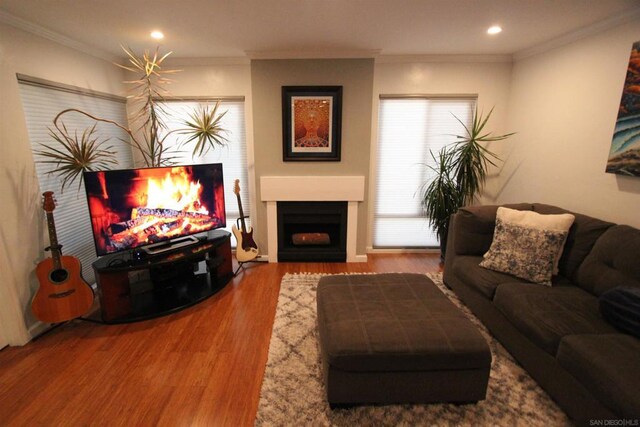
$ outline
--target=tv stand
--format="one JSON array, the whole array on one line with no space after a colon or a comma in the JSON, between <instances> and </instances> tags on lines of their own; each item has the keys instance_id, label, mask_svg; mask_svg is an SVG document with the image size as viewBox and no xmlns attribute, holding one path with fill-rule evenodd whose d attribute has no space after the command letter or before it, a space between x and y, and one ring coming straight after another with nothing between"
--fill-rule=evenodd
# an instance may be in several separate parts
<instances>
[{"instance_id":1,"label":"tv stand","mask_svg":"<svg viewBox=\"0 0 640 427\"><path fill-rule=\"evenodd\" d=\"M150 254L147 258L140 260L134 259L131 252L118 253L99 258L93 265L98 287L98 298L101 308L95 315L100 317L95 320L107 323L125 323L143 320L160 316L175 312L198 303L220 291L231 279L233 275L230 240L230 233L223 230L215 230L205 239L179 246L170 246L169 250Z\"/></svg>"}]
</instances>

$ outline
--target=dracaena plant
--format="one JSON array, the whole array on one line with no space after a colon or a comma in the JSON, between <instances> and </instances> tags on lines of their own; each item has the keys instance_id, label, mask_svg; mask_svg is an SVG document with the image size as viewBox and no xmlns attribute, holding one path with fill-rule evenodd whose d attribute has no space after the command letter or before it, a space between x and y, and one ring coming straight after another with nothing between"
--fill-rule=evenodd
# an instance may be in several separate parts
<instances>
[{"instance_id":1,"label":"dracaena plant","mask_svg":"<svg viewBox=\"0 0 640 427\"><path fill-rule=\"evenodd\" d=\"M106 169L116 164L111 146L103 146L108 140L99 140L96 134L96 124L87 129L80 135L76 132L70 134L63 123L59 124L54 119L54 129L49 128L49 135L58 145L41 144L42 149L35 151L36 155L44 157L40 162L54 167L50 172L58 175L62 181L62 188L74 181L77 176L85 170L91 171L95 170Z\"/></svg>"},{"instance_id":2,"label":"dracaena plant","mask_svg":"<svg viewBox=\"0 0 640 427\"><path fill-rule=\"evenodd\" d=\"M492 136L491 132L487 132L485 128L494 108L484 117L478 111L476 106L472 119L471 127L466 126L458 117L454 116L463 127L465 132L463 135L455 135L456 139L452 151L451 172L461 196L463 205L471 203L474 199L483 189L489 165L496 166L496 162L500 160L498 156L482 144L503 140L508 138L515 133L510 133L497 136Z\"/></svg>"},{"instance_id":3,"label":"dracaena plant","mask_svg":"<svg viewBox=\"0 0 640 427\"><path fill-rule=\"evenodd\" d=\"M462 205L462 197L457 185L451 174L452 164L454 160L454 149L445 147L436 154L430 152L433 161L433 165L426 165L432 172L435 177L429 182L425 182L421 188L423 196L422 203L424 211L430 226L438 233L441 240L444 232L447 229L449 217Z\"/></svg>"},{"instance_id":4,"label":"dracaena plant","mask_svg":"<svg viewBox=\"0 0 640 427\"><path fill-rule=\"evenodd\" d=\"M485 130L487 123L493 111L493 107L486 116L478 112L477 106L473 114L471 126L467 126L459 118L454 115L455 119L463 126L464 134L460 135L452 135L456 138L452 144L441 149L437 155L430 152L436 166L428 166L435 174L434 180L424 184L421 189L423 210L432 229L437 232L440 239L442 254L444 254L450 216L461 207L471 203L484 187L487 171L490 165L495 166L500 158L483 144L491 142L505 140L515 133L511 133L495 136Z\"/></svg>"},{"instance_id":5,"label":"dracaena plant","mask_svg":"<svg viewBox=\"0 0 640 427\"><path fill-rule=\"evenodd\" d=\"M221 121L226 112L218 112L219 101L211 109L209 106L199 107L189 115L188 119L180 121L184 127L169 131L163 118L170 116L163 106L168 92L165 87L171 81L168 76L180 70L162 69L163 62L172 52L160 56L158 48L153 54L147 51L138 57L131 49L123 47L128 59L127 65L115 64L119 67L136 74L138 78L124 82L130 86L128 98L133 111L128 117L128 123L123 124L93 115L80 109L72 108L61 111L53 120L53 128L49 128L50 137L59 144L41 144L41 148L34 153L40 158L39 162L53 166L49 172L59 176L62 181L62 191L69 184L80 178L79 185L81 184L82 172L106 169L117 164L113 147L104 145L107 141L97 139L95 124L80 134L68 131L62 119L69 114L80 114L98 123L104 123L118 127L128 135L123 141L139 154L145 166L152 167L171 165L175 160L165 142L168 136L175 133L185 138L180 144L181 149L193 144L192 152L193 156L199 156L228 142L226 129L221 126Z\"/></svg>"},{"instance_id":6,"label":"dracaena plant","mask_svg":"<svg viewBox=\"0 0 640 427\"><path fill-rule=\"evenodd\" d=\"M221 121L227 111L218 114L217 111L220 103L216 103L212 109L208 106L202 106L191 113L189 118L183 122L185 128L178 130L179 133L185 135L186 137L182 144L187 145L192 142L196 142L192 152L194 156L201 156L217 146L224 146L228 141L224 135L226 131L221 125Z\"/></svg>"}]
</instances>

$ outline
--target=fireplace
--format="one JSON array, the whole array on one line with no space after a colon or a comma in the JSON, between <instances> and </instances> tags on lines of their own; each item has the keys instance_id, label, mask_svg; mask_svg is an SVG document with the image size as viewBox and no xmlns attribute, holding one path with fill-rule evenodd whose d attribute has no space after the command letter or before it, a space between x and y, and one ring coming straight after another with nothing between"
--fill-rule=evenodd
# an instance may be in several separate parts
<instances>
[{"instance_id":1,"label":"fireplace","mask_svg":"<svg viewBox=\"0 0 640 427\"><path fill-rule=\"evenodd\" d=\"M347 202L277 202L278 226L278 261L287 261L345 262L347 257L346 246L347 222Z\"/></svg>"},{"instance_id":2,"label":"fireplace","mask_svg":"<svg viewBox=\"0 0 640 427\"><path fill-rule=\"evenodd\" d=\"M364 201L365 189L365 176L261 176L260 181L260 200L266 203L267 223L267 250L269 262L279 262L279 243L278 234L279 224L278 205L283 202L300 202L305 204L319 202L337 202L346 203L346 262L367 262L366 254L358 255L356 252L358 236L358 205ZM360 235L360 239L365 237Z\"/></svg>"}]
</instances>

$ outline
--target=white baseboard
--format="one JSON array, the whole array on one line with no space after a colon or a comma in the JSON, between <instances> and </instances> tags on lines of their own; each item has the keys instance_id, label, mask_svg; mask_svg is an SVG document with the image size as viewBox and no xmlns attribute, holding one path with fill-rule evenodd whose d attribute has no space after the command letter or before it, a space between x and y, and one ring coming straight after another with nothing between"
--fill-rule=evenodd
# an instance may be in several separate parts
<instances>
[{"instance_id":1,"label":"white baseboard","mask_svg":"<svg viewBox=\"0 0 640 427\"><path fill-rule=\"evenodd\" d=\"M367 262L368 258L366 254L362 255L356 255L352 261L347 261L350 262ZM255 261L264 262L269 262L269 255L259 255L255 260Z\"/></svg>"},{"instance_id":2,"label":"white baseboard","mask_svg":"<svg viewBox=\"0 0 640 427\"><path fill-rule=\"evenodd\" d=\"M260 254L252 261L261 262L268 262L269 260L269 255L264 254ZM232 251L232 255L234 256L234 259L236 255L236 251L234 248Z\"/></svg>"},{"instance_id":3,"label":"white baseboard","mask_svg":"<svg viewBox=\"0 0 640 427\"><path fill-rule=\"evenodd\" d=\"M436 253L440 253L440 248L385 248L383 249L379 248L367 247L367 253L374 254L395 254L408 253L406 254L415 253L423 253L427 254Z\"/></svg>"},{"instance_id":4,"label":"white baseboard","mask_svg":"<svg viewBox=\"0 0 640 427\"><path fill-rule=\"evenodd\" d=\"M356 255L354 261L352 262L359 262L357 263L366 262L368 261L368 258L366 254L362 255Z\"/></svg>"},{"instance_id":5,"label":"white baseboard","mask_svg":"<svg viewBox=\"0 0 640 427\"><path fill-rule=\"evenodd\" d=\"M48 323L44 323L40 321L36 321L34 324L29 327L28 331L31 338L31 340L36 337L42 334L53 327L54 326Z\"/></svg>"},{"instance_id":6,"label":"white baseboard","mask_svg":"<svg viewBox=\"0 0 640 427\"><path fill-rule=\"evenodd\" d=\"M268 255L260 254L255 259L255 261L262 262L269 262L269 257Z\"/></svg>"}]
</instances>

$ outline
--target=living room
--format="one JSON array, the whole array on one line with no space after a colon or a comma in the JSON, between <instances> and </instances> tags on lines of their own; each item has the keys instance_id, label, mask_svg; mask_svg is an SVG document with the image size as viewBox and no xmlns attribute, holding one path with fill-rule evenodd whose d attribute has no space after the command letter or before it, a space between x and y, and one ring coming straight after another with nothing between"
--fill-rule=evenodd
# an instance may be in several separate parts
<instances>
[{"instance_id":1,"label":"living room","mask_svg":"<svg viewBox=\"0 0 640 427\"><path fill-rule=\"evenodd\" d=\"M280 294L284 275L335 273L442 273L438 248L393 249L376 243L376 233L382 104L386 99L437 98L470 99L485 113L494 108L487 129L497 135L515 132L509 139L490 146L504 162L490 170L478 204L544 203L613 223L640 228L640 179L605 172L633 44L640 40L640 7L632 0L566 0L546 4L530 1L407 2L407 9L378 2L312 2L308 4L250 2L244 5L215 5L209 18L197 8L211 8L203 1L190 8L165 2L144 7L123 2L102 5L48 4L10 0L0 5L2 170L1 191L5 214L1 226L0 265L5 276L0 288L0 343L9 346L0 352L0 418L10 424L242 424L283 424L283 420L264 418L274 412L306 416L289 424L348 423L348 409L335 410L336 418L310 418L301 408L265 408L259 397L269 395L262 380L275 363L270 358ZM25 80L126 97L130 73L113 65L127 61L120 45L152 50L159 44L162 52L175 51L165 60L168 68L182 70L171 77L170 95L188 100L220 100L239 105L244 146L242 196L263 262L245 265L224 289L196 306L157 319L118 325L103 325L75 320L52 330L31 313L30 303L39 286L34 270L49 243L41 200L43 189L37 175L23 90ZM332 192L347 186L344 176L357 181L350 209L346 263L279 262L272 209L300 188L293 181L311 180L308 201L313 201L323 182ZM283 87L290 86L342 86L340 161L283 161ZM286 16L299 16L301 21L323 17L329 30L316 42L299 22L288 29ZM394 419L384 418L384 406L373 408L373 415L358 411L362 424L401 424L405 414L395 406ZM443 418L442 424L477 424L506 422L469 408L463 418ZM543 423L522 404L522 423ZM72 183L64 196L87 205ZM225 173L225 193L233 198L234 175ZM235 204L227 203L227 223L235 223ZM148 36L155 28L166 32L162 42ZM501 24L502 34L487 35L488 26ZM430 420L429 405L418 405L418 413ZM557 413L556 423L569 422L560 408ZM427 159L410 159L407 169ZM321 395L322 388L300 392ZM403 189L412 197L420 188ZM541 391L537 398L554 402ZM95 258L91 236L87 244Z\"/></svg>"}]
</instances>

